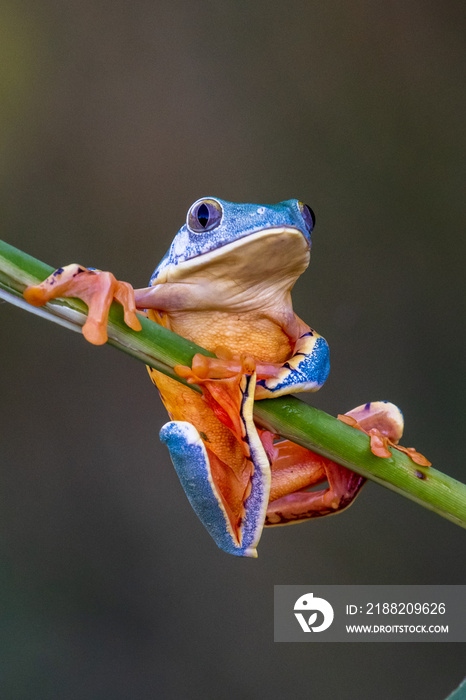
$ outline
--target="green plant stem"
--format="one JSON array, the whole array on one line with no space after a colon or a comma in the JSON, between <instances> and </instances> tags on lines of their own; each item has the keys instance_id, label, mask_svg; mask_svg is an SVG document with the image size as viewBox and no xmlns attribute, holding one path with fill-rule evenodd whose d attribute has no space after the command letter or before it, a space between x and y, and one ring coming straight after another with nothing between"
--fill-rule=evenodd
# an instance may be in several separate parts
<instances>
[{"instance_id":1,"label":"green plant stem","mask_svg":"<svg viewBox=\"0 0 466 700\"><path fill-rule=\"evenodd\" d=\"M254 413L258 423L276 433L329 458L348 468L393 490L461 526L466 528L466 485L430 467L426 468L417 465L405 454L393 449L391 458L378 458L370 452L368 436L294 397L289 396L255 402ZM109 344L181 382L172 369L177 364L190 365L194 354L199 352L212 357L211 353L141 316L142 331L134 332L125 325L121 308L118 304L113 304L109 316L108 332ZM39 310L25 302L21 294L25 286L43 281L54 269L0 240L0 296L12 303L79 332L86 319L87 306L77 299L60 299L49 303Z\"/></svg>"}]
</instances>

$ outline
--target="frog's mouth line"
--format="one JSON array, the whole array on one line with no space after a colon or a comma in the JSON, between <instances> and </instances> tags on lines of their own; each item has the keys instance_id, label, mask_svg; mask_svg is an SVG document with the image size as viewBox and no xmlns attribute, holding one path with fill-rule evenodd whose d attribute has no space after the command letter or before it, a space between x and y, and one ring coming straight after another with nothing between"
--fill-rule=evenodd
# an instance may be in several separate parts
<instances>
[{"instance_id":1,"label":"frog's mouth line","mask_svg":"<svg viewBox=\"0 0 466 700\"><path fill-rule=\"evenodd\" d=\"M310 252L310 244L301 230L291 226L265 228L245 235L232 242L225 243L208 252L200 254L177 263L172 263L162 270L154 282L156 284L168 282L172 283L181 281L196 274L209 271L209 276L219 276L226 274L242 277L259 278L276 274L298 276L308 267Z\"/></svg>"}]
</instances>

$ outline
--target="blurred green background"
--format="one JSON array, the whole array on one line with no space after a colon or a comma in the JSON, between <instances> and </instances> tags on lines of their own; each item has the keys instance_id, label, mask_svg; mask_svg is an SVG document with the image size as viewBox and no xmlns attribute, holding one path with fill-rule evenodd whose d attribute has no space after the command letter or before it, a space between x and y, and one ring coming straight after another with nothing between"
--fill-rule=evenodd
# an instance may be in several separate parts
<instances>
[{"instance_id":1,"label":"blurred green background","mask_svg":"<svg viewBox=\"0 0 466 700\"><path fill-rule=\"evenodd\" d=\"M329 340L333 367L325 388L307 400L334 415L366 401L386 398L401 406L407 423L404 444L417 446L440 469L464 481L464 211L466 18L463 1L343 2L239 0L186 1L27 0L0 4L0 177L1 237L54 266L74 262L106 269L143 287L183 221L188 207L199 196L216 195L227 200L271 203L296 196L311 205L317 216L311 267L295 288L295 310ZM92 348L79 336L2 303L0 577L0 696L5 699L249 698L443 699L466 672L464 644L273 644L273 584L457 584L465 582L464 530L370 482L348 513L298 526L265 531L256 561L233 558L219 551L191 510L157 432L167 417L142 365L109 348Z\"/></svg>"}]
</instances>

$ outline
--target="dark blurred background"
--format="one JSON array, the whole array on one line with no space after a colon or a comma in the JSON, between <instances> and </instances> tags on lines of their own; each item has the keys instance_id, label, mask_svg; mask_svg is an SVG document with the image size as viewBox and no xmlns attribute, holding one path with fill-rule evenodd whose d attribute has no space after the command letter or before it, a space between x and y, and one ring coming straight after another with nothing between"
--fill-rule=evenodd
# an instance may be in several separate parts
<instances>
[{"instance_id":1,"label":"dark blurred background","mask_svg":"<svg viewBox=\"0 0 466 700\"><path fill-rule=\"evenodd\" d=\"M400 405L406 418L406 445L414 444L440 469L464 481L464 316L465 14L463 1L323 2L312 1L214 0L15 2L0 4L0 201L3 239L53 265L75 262L107 269L138 286L144 287L196 197L214 195L233 201L271 203L296 196L311 205L317 216L311 267L295 288L295 310L329 339L333 370L323 390L307 400L334 415L369 400L388 399ZM213 697L443 699L466 672L464 644L273 644L273 584L457 584L465 582L464 530L371 482L348 513L299 526L265 531L257 560L240 560L219 551L191 510L157 432L167 417L142 365L111 349L90 347L81 337L2 303L0 577L0 696L6 700L109 700Z\"/></svg>"}]
</instances>

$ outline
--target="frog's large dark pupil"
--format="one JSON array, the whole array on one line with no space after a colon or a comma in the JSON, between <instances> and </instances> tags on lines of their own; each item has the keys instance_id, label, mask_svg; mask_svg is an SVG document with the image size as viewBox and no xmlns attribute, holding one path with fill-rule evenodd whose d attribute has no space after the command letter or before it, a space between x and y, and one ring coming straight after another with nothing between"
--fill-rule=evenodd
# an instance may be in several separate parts
<instances>
[{"instance_id":1,"label":"frog's large dark pupil","mask_svg":"<svg viewBox=\"0 0 466 700\"><path fill-rule=\"evenodd\" d=\"M209 209L205 203L202 203L199 207L197 213L197 218L199 222L204 228L207 226L209 219Z\"/></svg>"}]
</instances>

